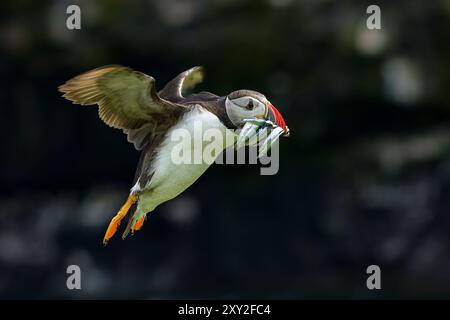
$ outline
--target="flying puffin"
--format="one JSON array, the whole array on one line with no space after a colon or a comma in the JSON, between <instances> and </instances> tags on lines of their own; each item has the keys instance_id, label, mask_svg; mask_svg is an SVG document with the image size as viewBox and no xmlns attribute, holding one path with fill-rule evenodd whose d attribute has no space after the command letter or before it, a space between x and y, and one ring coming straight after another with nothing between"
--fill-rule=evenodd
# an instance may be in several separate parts
<instances>
[{"instance_id":1,"label":"flying puffin","mask_svg":"<svg viewBox=\"0 0 450 320\"><path fill-rule=\"evenodd\" d=\"M128 233L141 229L147 214L155 209L160 204L176 197L197 180L212 162L202 162L198 164L176 164L171 159L171 151L174 145L171 135L176 129L182 128L192 132L194 121L200 121L205 129L211 128L218 129L225 134L235 134L236 130L240 129L236 144L240 147L248 145L251 138L263 132L267 135L259 141L260 152L259 156L264 155L270 147L281 135L288 136L289 130L279 111L259 92L248 90L237 90L226 96L218 96L207 91L184 96L187 91L203 80L204 72L202 67L194 67L180 74L172 80L160 91L156 91L154 78L145 74L120 65L108 65L81 74L69 80L58 88L65 98L76 104L85 105L98 105L100 118L109 126L122 130L127 135L127 139L141 154L134 180L128 199L110 223L103 240L105 246L115 233L120 223L132 206L136 204L136 209L130 218L122 237L125 238ZM204 145L192 142L193 148ZM231 144L225 144L219 147L223 150ZM196 137L192 134L192 141Z\"/></svg>"}]
</instances>

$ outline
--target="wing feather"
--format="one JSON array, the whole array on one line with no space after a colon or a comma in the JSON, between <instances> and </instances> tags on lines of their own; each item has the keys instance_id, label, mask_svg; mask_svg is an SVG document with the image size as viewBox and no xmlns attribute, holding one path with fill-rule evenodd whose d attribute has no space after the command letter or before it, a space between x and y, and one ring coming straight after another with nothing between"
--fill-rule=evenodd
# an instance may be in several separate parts
<instances>
[{"instance_id":1,"label":"wing feather","mask_svg":"<svg viewBox=\"0 0 450 320\"><path fill-rule=\"evenodd\" d=\"M127 130L139 129L145 124L160 121L161 119L170 118L175 113L180 113L184 108L183 106L170 102L159 97L156 91L154 78L143 73L118 65L109 65L92 70L77 76L69 80L58 88L65 98L77 104L84 105L99 104L99 116L106 124L112 127Z\"/></svg>"},{"instance_id":2,"label":"wing feather","mask_svg":"<svg viewBox=\"0 0 450 320\"><path fill-rule=\"evenodd\" d=\"M192 68L181 73L167 84L159 93L161 97L167 99L177 101L184 98L183 96L186 92L194 87L198 84L202 82L204 78L204 68L200 66L197 66Z\"/></svg>"}]
</instances>

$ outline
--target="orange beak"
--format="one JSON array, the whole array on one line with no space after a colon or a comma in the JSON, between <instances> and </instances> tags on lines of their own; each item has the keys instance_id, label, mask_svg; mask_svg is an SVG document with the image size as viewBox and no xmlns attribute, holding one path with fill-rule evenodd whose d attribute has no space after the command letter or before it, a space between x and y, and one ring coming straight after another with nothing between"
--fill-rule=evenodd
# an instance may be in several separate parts
<instances>
[{"instance_id":1,"label":"orange beak","mask_svg":"<svg viewBox=\"0 0 450 320\"><path fill-rule=\"evenodd\" d=\"M271 116L273 121L277 126L281 127L284 131L284 132L283 136L288 137L290 132L288 127L287 127L285 122L280 112L271 104L269 104L269 106L270 116Z\"/></svg>"}]
</instances>

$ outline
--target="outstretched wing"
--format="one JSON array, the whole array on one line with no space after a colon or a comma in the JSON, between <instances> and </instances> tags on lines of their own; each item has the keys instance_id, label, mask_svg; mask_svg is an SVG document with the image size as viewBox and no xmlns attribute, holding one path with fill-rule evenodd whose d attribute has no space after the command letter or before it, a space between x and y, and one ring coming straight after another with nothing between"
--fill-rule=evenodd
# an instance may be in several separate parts
<instances>
[{"instance_id":1,"label":"outstretched wing","mask_svg":"<svg viewBox=\"0 0 450 320\"><path fill-rule=\"evenodd\" d=\"M185 109L182 105L171 102L159 97L156 91L154 78L143 73L118 65L109 65L92 70L72 78L58 88L64 93L63 97L77 104L84 105L99 105L99 117L109 126L121 129L128 135L128 140L133 143L138 150L143 148L149 135L159 127L172 124Z\"/></svg>"},{"instance_id":2,"label":"outstretched wing","mask_svg":"<svg viewBox=\"0 0 450 320\"><path fill-rule=\"evenodd\" d=\"M200 66L197 66L183 72L166 84L166 86L158 93L162 98L173 101L178 101L184 98L183 96L187 91L203 81L204 75L204 68Z\"/></svg>"}]
</instances>

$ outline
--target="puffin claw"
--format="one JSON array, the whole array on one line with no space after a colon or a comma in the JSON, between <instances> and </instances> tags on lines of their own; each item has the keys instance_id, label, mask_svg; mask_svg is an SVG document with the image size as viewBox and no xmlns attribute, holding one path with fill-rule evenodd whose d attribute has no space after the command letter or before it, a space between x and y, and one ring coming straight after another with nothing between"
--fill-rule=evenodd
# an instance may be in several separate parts
<instances>
[{"instance_id":1,"label":"puffin claw","mask_svg":"<svg viewBox=\"0 0 450 320\"><path fill-rule=\"evenodd\" d=\"M112 219L108 227L103 240L103 244L106 246L108 242L113 236L116 232L121 221L127 214L130 208L137 202L138 198L137 194L133 193L131 193L125 203L116 215Z\"/></svg>"}]
</instances>

